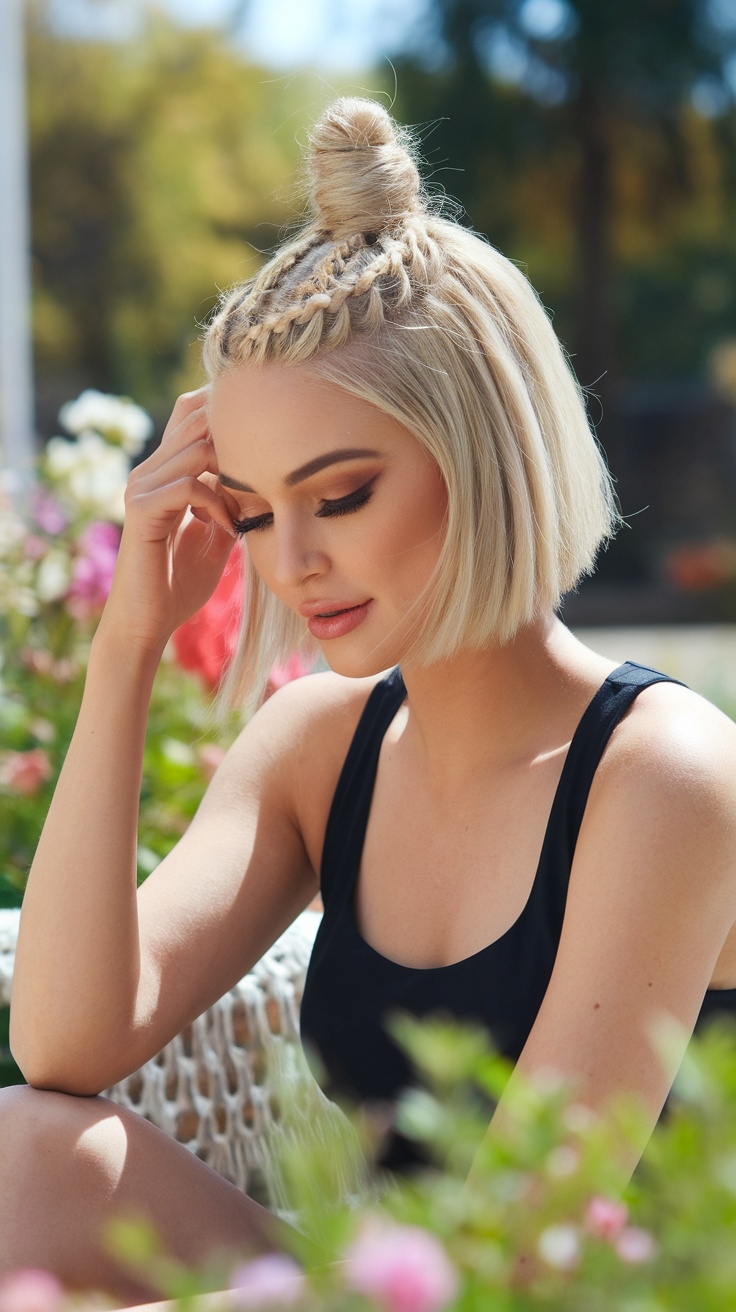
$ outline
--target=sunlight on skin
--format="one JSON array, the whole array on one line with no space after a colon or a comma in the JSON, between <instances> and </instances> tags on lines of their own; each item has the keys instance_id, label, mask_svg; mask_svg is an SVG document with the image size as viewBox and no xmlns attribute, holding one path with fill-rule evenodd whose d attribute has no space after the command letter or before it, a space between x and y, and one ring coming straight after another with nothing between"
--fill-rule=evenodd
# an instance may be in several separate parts
<instances>
[{"instance_id":1,"label":"sunlight on skin","mask_svg":"<svg viewBox=\"0 0 736 1312\"><path fill-rule=\"evenodd\" d=\"M353 678L377 673L398 662L408 631L407 617L435 568L443 540L447 498L440 470L408 429L375 407L314 376L304 367L270 365L234 368L214 382L209 404L209 423L222 482L237 500L241 519L254 525L246 535L250 560L268 588L290 609L310 618L304 607L324 602L324 612L370 603L367 617L335 643L328 634L315 633L333 670ZM330 514L326 504L358 498L354 513ZM325 464L326 458L339 453L343 458Z\"/></svg>"}]
</instances>

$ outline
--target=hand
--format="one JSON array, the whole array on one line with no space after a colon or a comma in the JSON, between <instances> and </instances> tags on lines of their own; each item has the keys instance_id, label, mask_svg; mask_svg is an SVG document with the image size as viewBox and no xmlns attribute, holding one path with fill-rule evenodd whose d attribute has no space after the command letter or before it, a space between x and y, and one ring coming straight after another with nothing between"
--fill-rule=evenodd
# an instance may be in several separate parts
<instances>
[{"instance_id":1,"label":"hand","mask_svg":"<svg viewBox=\"0 0 736 1312\"><path fill-rule=\"evenodd\" d=\"M209 391L208 385L178 398L158 449L131 472L125 494L126 518L111 591L101 624L108 628L113 625L124 633L126 641L160 653L172 632L204 604L216 587L233 546L232 519L238 515L238 503L218 482L216 457L208 429L206 405Z\"/></svg>"}]
</instances>

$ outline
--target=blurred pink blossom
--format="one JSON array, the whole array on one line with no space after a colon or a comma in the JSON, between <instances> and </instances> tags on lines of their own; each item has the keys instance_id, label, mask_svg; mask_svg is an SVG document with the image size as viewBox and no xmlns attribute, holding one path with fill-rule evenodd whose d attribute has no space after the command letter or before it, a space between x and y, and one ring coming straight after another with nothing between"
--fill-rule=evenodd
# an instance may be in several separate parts
<instances>
[{"instance_id":1,"label":"blurred pink blossom","mask_svg":"<svg viewBox=\"0 0 736 1312\"><path fill-rule=\"evenodd\" d=\"M196 754L199 765L204 777L208 780L212 778L223 759L226 753L223 747L215 743L208 743L200 744L197 750Z\"/></svg>"},{"instance_id":2,"label":"blurred pink blossom","mask_svg":"<svg viewBox=\"0 0 736 1312\"><path fill-rule=\"evenodd\" d=\"M373 1299L388 1312L438 1312L450 1303L458 1289L458 1277L438 1239L419 1227L391 1225L369 1218L345 1253L345 1273L348 1287Z\"/></svg>"},{"instance_id":3,"label":"blurred pink blossom","mask_svg":"<svg viewBox=\"0 0 736 1312\"><path fill-rule=\"evenodd\" d=\"M590 1234L603 1239L611 1241L617 1237L625 1227L628 1217L628 1207L623 1203L613 1201L600 1196L594 1196L589 1202L585 1215L585 1228Z\"/></svg>"},{"instance_id":4,"label":"blurred pink blossom","mask_svg":"<svg viewBox=\"0 0 736 1312\"><path fill-rule=\"evenodd\" d=\"M47 544L45 540L36 534L30 533L25 539L23 546L24 555L26 559L33 560L39 560L44 556L47 550Z\"/></svg>"},{"instance_id":5,"label":"blurred pink blossom","mask_svg":"<svg viewBox=\"0 0 736 1312\"><path fill-rule=\"evenodd\" d=\"M25 647L21 652L21 660L24 667L32 673L42 675L52 675L54 660L51 652L44 648Z\"/></svg>"},{"instance_id":6,"label":"blurred pink blossom","mask_svg":"<svg viewBox=\"0 0 736 1312\"><path fill-rule=\"evenodd\" d=\"M100 612L109 594L120 541L120 531L118 527L108 522L94 521L82 532L76 542L77 553L72 566L72 580L66 595L67 610L77 619L86 619Z\"/></svg>"},{"instance_id":7,"label":"blurred pink blossom","mask_svg":"<svg viewBox=\"0 0 736 1312\"><path fill-rule=\"evenodd\" d=\"M299 1266L289 1257L283 1254L267 1254L235 1269L231 1277L230 1288L235 1294L235 1303L239 1308L252 1309L295 1306L307 1288L305 1278Z\"/></svg>"},{"instance_id":8,"label":"blurred pink blossom","mask_svg":"<svg viewBox=\"0 0 736 1312\"><path fill-rule=\"evenodd\" d=\"M638 1264L648 1262L655 1256L657 1249L656 1243L652 1235L642 1228L633 1226L623 1229L616 1239L614 1244L616 1251L621 1259L630 1264Z\"/></svg>"},{"instance_id":9,"label":"blurred pink blossom","mask_svg":"<svg viewBox=\"0 0 736 1312\"><path fill-rule=\"evenodd\" d=\"M275 665L271 670L268 684L269 692L273 692L290 682L311 673L314 662L307 661L299 652L294 652L283 664Z\"/></svg>"},{"instance_id":10,"label":"blurred pink blossom","mask_svg":"<svg viewBox=\"0 0 736 1312\"><path fill-rule=\"evenodd\" d=\"M48 755L44 749L38 748L25 752L7 751L0 759L0 784L20 795L31 796L37 793L44 782L52 776L52 768Z\"/></svg>"},{"instance_id":11,"label":"blurred pink blossom","mask_svg":"<svg viewBox=\"0 0 736 1312\"><path fill-rule=\"evenodd\" d=\"M49 1272L39 1269L25 1268L10 1273L0 1283L0 1312L61 1312L64 1301L64 1292L58 1280Z\"/></svg>"},{"instance_id":12,"label":"blurred pink blossom","mask_svg":"<svg viewBox=\"0 0 736 1312\"><path fill-rule=\"evenodd\" d=\"M31 511L36 525L49 535L54 536L62 532L68 525L69 521L56 497L45 487L37 487L32 494Z\"/></svg>"}]
</instances>

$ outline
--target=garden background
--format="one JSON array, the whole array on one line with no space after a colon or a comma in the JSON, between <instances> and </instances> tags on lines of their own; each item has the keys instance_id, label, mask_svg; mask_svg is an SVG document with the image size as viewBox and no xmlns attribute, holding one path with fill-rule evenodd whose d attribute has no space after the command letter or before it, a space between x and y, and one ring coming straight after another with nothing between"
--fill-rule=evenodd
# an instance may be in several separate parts
<instances>
[{"instance_id":1,"label":"garden background","mask_svg":"<svg viewBox=\"0 0 736 1312\"><path fill-rule=\"evenodd\" d=\"M253 272L299 213L298 164L308 126L338 93L375 95L418 132L430 187L458 200L452 211L519 263L541 294L587 394L590 416L613 469L626 526L602 558L597 575L564 602L563 616L607 654L662 666L736 713L736 0L232 0L28 0L25 6L37 480L22 498L11 477L0 479L0 908L16 908L80 702L88 646L107 593L119 539L125 476L158 443L176 394L202 382L198 338L219 290ZM405 1036L434 1093L415 1093L400 1112L406 1132L427 1143L445 1170L389 1204L403 1228L397 1266L396 1231L359 1231L358 1248L345 1248L357 1220L329 1207L336 1191L321 1147L305 1148L298 1169L356 1307L403 1308L395 1280L426 1280L421 1310L499 1308L612 1308L643 1312L727 1306L736 1280L732 1238L736 1206L736 1046L725 1032L687 1057L672 1118L653 1138L644 1170L621 1203L606 1195L606 1145L568 1118L557 1090L521 1105L518 1137L489 1155L477 1192L460 1191L480 1128L474 1090L495 1095L503 1080L477 1036L441 1030ZM181 835L240 720L216 721L211 696L234 644L240 575L233 563L212 603L170 643L156 682L144 763L137 870L143 880ZM21 1078L8 1056L7 1009L0 1009L0 1084ZM272 686L304 672L298 660L272 673ZM519 1256L536 1254L527 1288L518 1280ZM320 1296L319 1307L345 1307L345 1289Z\"/></svg>"},{"instance_id":2,"label":"garden background","mask_svg":"<svg viewBox=\"0 0 736 1312\"><path fill-rule=\"evenodd\" d=\"M264 0L170 0L167 8L106 0L29 0L27 22L34 305L33 320L39 434L53 437L60 405L86 387L131 396L154 415L156 442L176 393L200 382L198 331L220 289L252 272L299 210L297 161L311 121L336 91L376 95L419 133L430 186L459 199L463 217L524 268L543 298L589 397L590 413L617 479L622 509L629 522L566 612L574 623L612 623L729 620L736 614L736 425L736 3L732 0L406 0L354 0L349 4ZM218 17L210 26L190 25L196 15Z\"/></svg>"},{"instance_id":3,"label":"garden background","mask_svg":"<svg viewBox=\"0 0 736 1312\"><path fill-rule=\"evenodd\" d=\"M626 524L602 558L596 575L565 601L562 615L575 626L606 625L605 651L657 662L650 634L627 646L618 625L690 625L675 671L731 709L732 625L736 620L736 0L414 0L398 8L385 0L313 1L163 0L160 5L104 0L26 0L25 17L35 388L40 483L22 505L5 478L0 526L0 900L17 905L78 706L87 646L106 594L119 538L124 476L158 442L175 396L203 382L198 338L219 290L251 273L300 214L299 159L309 125L327 101L341 92L376 95L419 135L429 188L448 194L450 209L518 262L540 292L586 392L591 420L611 463ZM210 696L232 644L236 618L232 573L208 616L174 644L157 685L144 777L139 870L142 879L182 832L234 725L216 725ZM275 671L275 683L300 670Z\"/></svg>"}]
</instances>

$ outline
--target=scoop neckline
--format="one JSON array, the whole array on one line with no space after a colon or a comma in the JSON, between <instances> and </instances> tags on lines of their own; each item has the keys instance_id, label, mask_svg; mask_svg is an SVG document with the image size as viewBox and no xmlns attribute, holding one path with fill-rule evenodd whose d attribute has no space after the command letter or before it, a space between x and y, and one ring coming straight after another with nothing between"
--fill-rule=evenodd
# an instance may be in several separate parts
<instances>
[{"instance_id":1,"label":"scoop neckline","mask_svg":"<svg viewBox=\"0 0 736 1312\"><path fill-rule=\"evenodd\" d=\"M360 868L360 861L352 874L346 904L349 927L361 947L387 967L399 972L424 976L443 973L468 966L498 947L516 931L527 914L540 885L543 865L553 821L561 803L563 784L569 771L568 763L572 759L574 747L581 733L584 720L603 693L606 687L630 662L626 661L619 665L606 676L584 708L568 746L549 812L534 876L527 899L518 916L502 934L470 955L444 965L423 967L406 965L387 957L367 941L359 929L355 912L355 897ZM374 774L374 783L378 767L377 756ZM361 846L361 857L365 839L365 829ZM391 722L389 721L382 736L382 741ZM403 685L398 667L398 681ZM394 670L389 677L393 680ZM396 714L403 701L396 708Z\"/></svg>"}]
</instances>

